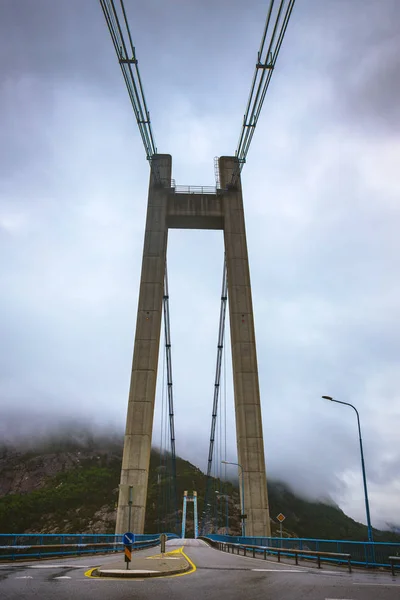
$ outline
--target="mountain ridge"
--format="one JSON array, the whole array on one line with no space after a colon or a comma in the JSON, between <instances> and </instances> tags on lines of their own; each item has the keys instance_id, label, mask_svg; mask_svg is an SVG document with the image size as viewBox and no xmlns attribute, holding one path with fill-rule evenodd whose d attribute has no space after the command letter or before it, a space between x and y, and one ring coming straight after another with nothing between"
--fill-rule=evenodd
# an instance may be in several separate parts
<instances>
[{"instance_id":1,"label":"mountain ridge","mask_svg":"<svg viewBox=\"0 0 400 600\"><path fill-rule=\"evenodd\" d=\"M90 436L80 439L69 437L43 440L25 450L22 443L20 451L16 445L0 447L0 533L114 533L116 508L122 453L122 439L118 436ZM296 537L367 540L367 527L348 517L334 502L310 501L298 497L285 482L269 481L269 496L271 521L273 536L278 534L280 528L275 516L282 512L286 517L283 525L284 535ZM146 512L146 533L176 530L170 495L168 471L165 458L154 448L151 453L151 461ZM240 501L237 483L211 479L211 498L224 498L224 502L217 501L218 531L223 534L226 523L226 503L228 507L230 535L240 535ZM199 468L182 458L176 457L177 475L178 516L181 520L183 490L198 491L199 519L203 513L206 491L206 476ZM400 541L400 535L394 532L381 532L374 530L375 541ZM193 535L193 518L188 510L187 535Z\"/></svg>"}]
</instances>

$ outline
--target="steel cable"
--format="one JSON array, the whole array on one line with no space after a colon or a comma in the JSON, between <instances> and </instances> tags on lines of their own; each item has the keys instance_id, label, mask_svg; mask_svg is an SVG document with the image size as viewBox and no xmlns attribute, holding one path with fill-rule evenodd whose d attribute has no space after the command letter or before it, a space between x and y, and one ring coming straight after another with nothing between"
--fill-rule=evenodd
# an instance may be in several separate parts
<instances>
[{"instance_id":1,"label":"steel cable","mask_svg":"<svg viewBox=\"0 0 400 600\"><path fill-rule=\"evenodd\" d=\"M279 0L277 11L274 11L275 0L270 0L269 8L258 54L245 114L235 155L238 159L238 166L233 173L231 185L236 185L239 174L246 160L250 146L274 69L293 8L296 0ZM273 32L269 33L271 23Z\"/></svg>"}]
</instances>

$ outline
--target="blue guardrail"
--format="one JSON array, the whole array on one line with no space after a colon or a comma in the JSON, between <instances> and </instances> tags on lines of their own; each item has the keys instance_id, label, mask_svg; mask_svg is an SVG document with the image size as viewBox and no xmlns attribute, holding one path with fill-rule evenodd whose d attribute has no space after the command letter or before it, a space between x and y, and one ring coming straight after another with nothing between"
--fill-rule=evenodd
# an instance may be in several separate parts
<instances>
[{"instance_id":1,"label":"blue guardrail","mask_svg":"<svg viewBox=\"0 0 400 600\"><path fill-rule=\"evenodd\" d=\"M280 548L328 552L347 553L351 554L351 564L373 567L390 567L389 556L400 556L400 543L372 542L362 542L342 540L333 540L298 538L284 538L250 537L232 536L213 534L207 534L207 538L217 541Z\"/></svg>"},{"instance_id":2,"label":"blue guardrail","mask_svg":"<svg viewBox=\"0 0 400 600\"><path fill-rule=\"evenodd\" d=\"M105 534L0 534L0 559L11 560L18 558L42 558L46 556L66 556L123 551L123 535ZM160 534L135 534L135 548L153 547L159 543ZM166 533L168 539L179 538L174 534Z\"/></svg>"}]
</instances>

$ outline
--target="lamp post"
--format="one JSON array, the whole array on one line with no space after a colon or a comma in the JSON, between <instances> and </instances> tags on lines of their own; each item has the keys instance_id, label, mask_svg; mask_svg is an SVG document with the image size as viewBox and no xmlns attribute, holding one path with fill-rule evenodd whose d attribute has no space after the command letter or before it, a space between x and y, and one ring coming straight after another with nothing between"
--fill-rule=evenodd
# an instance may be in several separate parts
<instances>
[{"instance_id":1,"label":"lamp post","mask_svg":"<svg viewBox=\"0 0 400 600\"><path fill-rule=\"evenodd\" d=\"M373 542L373 538L369 506L366 477L365 468L363 449L361 431L359 413L355 406L347 402L340 401L326 395L321 397L327 400L349 406L356 412L358 427L360 448L362 472L366 511L368 534L368 538L369 542Z\"/></svg>"},{"instance_id":2,"label":"lamp post","mask_svg":"<svg viewBox=\"0 0 400 600\"><path fill-rule=\"evenodd\" d=\"M243 468L241 464L224 460L220 462L223 464L228 464L238 466L240 470L241 484L241 510L242 512L241 517L241 521L242 535L244 538L246 534L245 531L245 519L244 492L244 485Z\"/></svg>"}]
</instances>

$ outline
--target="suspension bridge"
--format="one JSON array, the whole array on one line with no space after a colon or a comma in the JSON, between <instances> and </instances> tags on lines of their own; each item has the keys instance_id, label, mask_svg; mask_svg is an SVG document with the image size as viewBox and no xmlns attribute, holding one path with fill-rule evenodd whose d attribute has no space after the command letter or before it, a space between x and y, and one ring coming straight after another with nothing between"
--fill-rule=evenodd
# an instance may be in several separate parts
<instances>
[{"instance_id":1,"label":"suspension bridge","mask_svg":"<svg viewBox=\"0 0 400 600\"><path fill-rule=\"evenodd\" d=\"M149 193L133 357L117 515L116 534L128 531L128 522L135 533L143 533L144 529L161 327L163 321L165 349L163 375L165 379L165 401L162 406L161 442L162 450L158 474L169 481L167 496L160 499L164 512L174 516L169 526L180 533L179 504L176 483L176 445L174 419L173 379L167 267L168 229L206 229L221 230L224 236L225 256L220 258L223 265L219 325L217 336L215 381L210 415L211 420L207 472L207 482L201 526L203 531L218 526L218 497L226 497L222 479L226 479L226 398L221 398L222 379L225 351L225 326L227 306L229 306L238 459L236 463L239 472L242 532L250 536L271 536L270 524L252 300L241 181L241 172L246 160L292 12L296 0L271 0L267 12L237 147L234 155L215 159L215 186L177 186L172 176L172 159L170 155L158 153L124 0L99 0L125 83L150 167Z\"/></svg>"}]
</instances>

